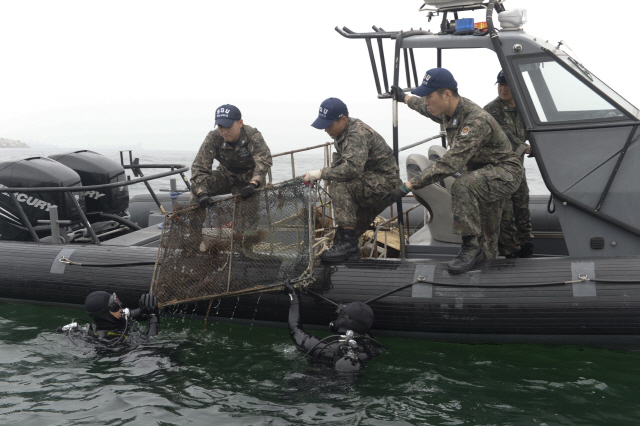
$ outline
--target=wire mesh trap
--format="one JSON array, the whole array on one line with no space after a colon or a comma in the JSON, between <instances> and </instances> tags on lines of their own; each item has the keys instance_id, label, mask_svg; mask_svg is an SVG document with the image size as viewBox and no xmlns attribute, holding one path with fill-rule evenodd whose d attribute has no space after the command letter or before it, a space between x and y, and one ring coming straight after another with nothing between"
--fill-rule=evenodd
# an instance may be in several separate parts
<instances>
[{"instance_id":1,"label":"wire mesh trap","mask_svg":"<svg viewBox=\"0 0 640 426\"><path fill-rule=\"evenodd\" d=\"M174 212L166 218L151 291L158 299L160 306L164 306L256 292L280 284L287 279L295 279L307 274L310 269L310 233L313 227L313 210L311 206L309 190L299 178L273 186L268 186L257 191L246 201L236 195L216 202L211 206L205 209L189 204L176 206Z\"/></svg>"}]
</instances>

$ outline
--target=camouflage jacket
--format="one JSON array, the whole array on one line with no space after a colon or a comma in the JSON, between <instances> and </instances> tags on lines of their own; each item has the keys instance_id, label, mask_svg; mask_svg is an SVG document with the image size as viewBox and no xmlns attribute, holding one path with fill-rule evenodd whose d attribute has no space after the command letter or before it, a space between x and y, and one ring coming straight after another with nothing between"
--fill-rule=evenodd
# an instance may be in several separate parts
<instances>
[{"instance_id":1,"label":"camouflage jacket","mask_svg":"<svg viewBox=\"0 0 640 426\"><path fill-rule=\"evenodd\" d=\"M254 180L261 182L272 165L272 160L270 150L259 131L247 125L244 125L235 148L225 142L217 129L209 132L193 162L191 169L192 173L191 182L195 186L194 193L199 194L206 191L206 177L211 175L214 158L220 163L217 169L242 179L248 182Z\"/></svg>"},{"instance_id":2,"label":"camouflage jacket","mask_svg":"<svg viewBox=\"0 0 640 426\"><path fill-rule=\"evenodd\" d=\"M511 107L504 101L498 97L483 108L493 116L509 139L515 152L527 139L527 135L524 125L516 108L515 107Z\"/></svg>"},{"instance_id":3,"label":"camouflage jacket","mask_svg":"<svg viewBox=\"0 0 640 426\"><path fill-rule=\"evenodd\" d=\"M336 151L333 155L333 160L330 168L324 168L322 172L322 178L326 180L347 181L362 177L365 172L371 172L382 175L399 176L399 169L391 148L379 134L359 119L349 117L347 125L341 135L336 139L334 144Z\"/></svg>"},{"instance_id":4,"label":"camouflage jacket","mask_svg":"<svg viewBox=\"0 0 640 426\"><path fill-rule=\"evenodd\" d=\"M512 149L509 140L493 117L470 100L461 97L458 105L452 117L448 117L444 114L437 117L429 113L421 97L412 97L408 103L409 107L445 126L449 148L444 156L410 181L414 189L419 189L452 175L458 171L473 171L489 165L501 166L515 174L522 174L522 166Z\"/></svg>"}]
</instances>

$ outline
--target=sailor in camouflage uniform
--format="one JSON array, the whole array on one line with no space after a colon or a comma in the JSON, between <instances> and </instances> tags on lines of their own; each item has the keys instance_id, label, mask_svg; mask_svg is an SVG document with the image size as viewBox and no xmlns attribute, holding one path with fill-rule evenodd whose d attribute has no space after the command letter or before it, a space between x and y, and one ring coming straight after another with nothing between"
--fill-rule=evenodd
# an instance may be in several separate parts
<instances>
[{"instance_id":1,"label":"sailor in camouflage uniform","mask_svg":"<svg viewBox=\"0 0 640 426\"><path fill-rule=\"evenodd\" d=\"M204 209L213 203L213 196L230 193L241 195L243 199L249 198L257 187L265 184L265 176L272 165L271 153L261 134L257 129L243 124L241 113L239 109L232 105L223 105L217 109L215 122L217 129L210 132L205 139L192 165L191 190L191 201L199 203ZM219 164L216 170L212 170L213 160L218 160Z\"/></svg>"},{"instance_id":2,"label":"sailor in camouflage uniform","mask_svg":"<svg viewBox=\"0 0 640 426\"><path fill-rule=\"evenodd\" d=\"M335 142L335 151L331 166L304 174L304 181L310 182L321 179L331 182L331 195L335 221L338 225L333 247L321 254L321 259L328 262L334 262L344 260L359 253L357 238L365 232L378 214L391 204L391 200L383 200L384 195L402 183L399 177L399 169L392 150L382 137L370 127L358 119L349 117L347 107L339 98L328 98L321 104L319 114L312 126L318 129L324 129Z\"/></svg>"},{"instance_id":3,"label":"sailor in camouflage uniform","mask_svg":"<svg viewBox=\"0 0 640 426\"><path fill-rule=\"evenodd\" d=\"M531 257L533 253L532 230L529 202L529 190L526 179L526 175L523 173L521 184L512 197L504 202L500 235L499 240L499 253L508 257ZM515 153L524 164L524 153L530 154L530 147L526 144L527 134L523 123L517 110L503 71L499 72L497 79L499 96L483 108L493 116L509 139Z\"/></svg>"},{"instance_id":4,"label":"sailor in camouflage uniform","mask_svg":"<svg viewBox=\"0 0 640 426\"><path fill-rule=\"evenodd\" d=\"M439 123L445 124L449 149L443 157L437 160L417 177L390 192L386 197L396 202L412 190L424 187L461 171L462 175L456 179L452 188L453 232L462 236L463 241L460 253L448 265L449 273L456 274L468 271L485 256L490 259L497 258L497 244L503 200L511 196L519 186L522 174L522 164L514 154L508 139L493 117L473 102L457 94L457 83L450 72L443 68L435 68L427 72L421 86L411 92L423 98L407 96L398 86L391 87L394 99L407 103L409 107Z\"/></svg>"}]
</instances>

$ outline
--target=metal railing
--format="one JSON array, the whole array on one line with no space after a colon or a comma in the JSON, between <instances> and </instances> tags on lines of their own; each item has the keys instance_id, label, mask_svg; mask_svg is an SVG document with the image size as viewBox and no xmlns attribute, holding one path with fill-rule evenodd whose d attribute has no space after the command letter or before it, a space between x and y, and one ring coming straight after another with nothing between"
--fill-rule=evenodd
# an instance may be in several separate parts
<instances>
[{"instance_id":1,"label":"metal railing","mask_svg":"<svg viewBox=\"0 0 640 426\"><path fill-rule=\"evenodd\" d=\"M5 193L11 197L21 220L35 242L40 242L36 229L30 222L20 203L16 197L16 193L30 193L43 192L64 193L78 211L81 221L95 244L100 244L99 239L76 198L72 193L101 190L144 183L163 215L167 213L154 191L149 184L149 181L173 175L179 174L189 191L190 187L189 182L185 174L190 168L179 164L140 164L139 158L133 158L132 151L120 151L120 157L122 168L131 170L136 178L114 183L97 185L65 187L30 187L2 188L1 192ZM327 142L322 144L279 153L272 155L272 158L290 156L292 178L296 178L295 161L295 154L323 148L323 167L331 167L331 147L335 142ZM57 208L51 207L49 220L39 220L38 223L50 226L53 241L58 242L60 234L59 225L69 225L71 221L59 219ZM329 185L326 191L326 196L321 201L319 208L322 221L328 219L331 223L331 228L335 229L335 222L333 216L331 197L331 189ZM149 176L145 176L141 169L161 169L167 167L170 171L159 173ZM411 144L399 150L403 151L418 146L440 137L436 136ZM409 232L409 217L408 213L420 205L416 205L405 212L407 227L407 235ZM268 185L274 184L271 168L268 169ZM175 179L171 179L171 191L176 191ZM125 164L125 152L128 152L129 164ZM389 214L393 217L393 205Z\"/></svg>"},{"instance_id":2,"label":"metal railing","mask_svg":"<svg viewBox=\"0 0 640 426\"><path fill-rule=\"evenodd\" d=\"M4 193L10 197L25 227L29 232L32 238L36 242L41 242L35 229L28 218L16 196L16 193L60 193L64 194L77 210L81 222L86 228L93 242L99 246L100 242L85 213L73 193L92 191L127 186L139 183L145 183L161 208L161 205L147 182L156 179L177 174L183 174L190 169L180 165L152 165L156 168L171 168L171 171L160 173L150 176L107 184L83 186L61 187L19 187L15 188L3 187L0 192ZM53 227L62 224L67 224L57 219L57 213L52 214L49 221L41 221ZM148 165L135 167L141 167L152 168Z\"/></svg>"}]
</instances>

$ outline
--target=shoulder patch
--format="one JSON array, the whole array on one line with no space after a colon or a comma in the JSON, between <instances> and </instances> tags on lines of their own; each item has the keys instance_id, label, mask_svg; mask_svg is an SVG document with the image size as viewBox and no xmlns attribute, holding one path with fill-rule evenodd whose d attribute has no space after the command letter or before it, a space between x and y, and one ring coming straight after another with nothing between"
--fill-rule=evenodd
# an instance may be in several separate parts
<instances>
[{"instance_id":1,"label":"shoulder patch","mask_svg":"<svg viewBox=\"0 0 640 426\"><path fill-rule=\"evenodd\" d=\"M469 134L470 128L467 126L465 126L462 130L460 134L460 135L465 136Z\"/></svg>"}]
</instances>

